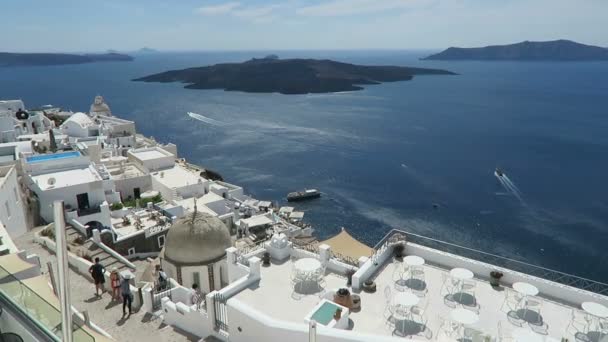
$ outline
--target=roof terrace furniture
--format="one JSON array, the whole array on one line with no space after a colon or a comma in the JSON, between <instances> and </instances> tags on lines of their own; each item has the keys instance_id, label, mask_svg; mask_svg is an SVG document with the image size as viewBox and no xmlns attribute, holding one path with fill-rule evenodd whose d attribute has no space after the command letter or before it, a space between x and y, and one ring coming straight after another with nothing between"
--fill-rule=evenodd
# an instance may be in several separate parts
<instances>
[{"instance_id":1,"label":"roof terrace furniture","mask_svg":"<svg viewBox=\"0 0 608 342\"><path fill-rule=\"evenodd\" d=\"M402 336L409 335L413 332L406 333L407 328L411 326L411 322L409 325L406 321L417 323L421 322L415 322L412 313L411 308L417 304L420 300L418 297L411 293L403 292L399 292L394 295L391 300L390 305L390 309L392 313L392 317L395 321L396 330L402 334Z\"/></svg>"},{"instance_id":2,"label":"roof terrace furniture","mask_svg":"<svg viewBox=\"0 0 608 342\"><path fill-rule=\"evenodd\" d=\"M517 315L524 321L533 324L542 324L542 318L541 314L542 302L539 298L534 298L540 291L534 286L530 284L523 282L517 282L512 285L513 289L519 293L523 297L517 310Z\"/></svg>"},{"instance_id":3,"label":"roof terrace furniture","mask_svg":"<svg viewBox=\"0 0 608 342\"><path fill-rule=\"evenodd\" d=\"M479 321L479 316L474 312L462 308L458 308L450 311L450 319L455 322L459 325L458 331L460 336L464 338L465 327L474 324Z\"/></svg>"},{"instance_id":4,"label":"roof terrace furniture","mask_svg":"<svg viewBox=\"0 0 608 342\"><path fill-rule=\"evenodd\" d=\"M589 330L597 329L595 331L602 332L602 327L601 320L607 318L608 318L608 309L603 305L593 302L585 302L581 304L582 309L592 317L591 322Z\"/></svg>"},{"instance_id":5,"label":"roof terrace furniture","mask_svg":"<svg viewBox=\"0 0 608 342\"><path fill-rule=\"evenodd\" d=\"M571 313L571 318L566 330L566 332L573 334L573 335L578 332L582 332L587 333L589 329L590 318L586 312L579 310L575 308L572 308Z\"/></svg>"},{"instance_id":6,"label":"roof terrace furniture","mask_svg":"<svg viewBox=\"0 0 608 342\"><path fill-rule=\"evenodd\" d=\"M465 292L470 289L472 284L473 288L475 284L468 281L474 278L474 274L470 270L463 268L455 268L450 271L450 275L451 275L454 281L455 287L455 292L452 292L453 299L457 300L458 303L462 304L464 300L465 294L469 297L470 293Z\"/></svg>"}]
</instances>

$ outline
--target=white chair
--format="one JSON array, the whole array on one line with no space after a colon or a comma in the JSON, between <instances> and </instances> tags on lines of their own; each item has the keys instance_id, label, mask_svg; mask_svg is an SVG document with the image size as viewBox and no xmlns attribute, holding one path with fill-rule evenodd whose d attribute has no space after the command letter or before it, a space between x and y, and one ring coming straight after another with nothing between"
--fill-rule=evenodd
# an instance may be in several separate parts
<instances>
[{"instance_id":1,"label":"white chair","mask_svg":"<svg viewBox=\"0 0 608 342\"><path fill-rule=\"evenodd\" d=\"M519 293L508 287L505 287L505 298L501 306L501 311L506 312L518 309L523 298ZM504 310L506 307L506 311Z\"/></svg>"},{"instance_id":2,"label":"white chair","mask_svg":"<svg viewBox=\"0 0 608 342\"><path fill-rule=\"evenodd\" d=\"M455 334L457 334L459 326L450 320L442 316L439 317L440 322L440 326L438 330L437 336L438 338L441 333L445 334L445 336L450 337L454 337Z\"/></svg>"},{"instance_id":3,"label":"white chair","mask_svg":"<svg viewBox=\"0 0 608 342\"><path fill-rule=\"evenodd\" d=\"M502 326L502 321L499 321L497 326L498 332L498 341L501 342L509 342L513 341L512 334L511 336L511 331Z\"/></svg>"},{"instance_id":4,"label":"white chair","mask_svg":"<svg viewBox=\"0 0 608 342\"><path fill-rule=\"evenodd\" d=\"M529 321L527 322L535 324L539 325L542 324L542 317L541 313L543 301L539 298L535 297L530 297L526 299L526 310L529 311L533 312L537 314L537 319L539 320L531 322Z\"/></svg>"},{"instance_id":5,"label":"white chair","mask_svg":"<svg viewBox=\"0 0 608 342\"><path fill-rule=\"evenodd\" d=\"M452 280L452 277L447 273L442 273L442 282L443 280L442 286L440 290L440 294L443 296L448 294L452 294L456 290L456 286L454 284Z\"/></svg>"},{"instance_id":6,"label":"white chair","mask_svg":"<svg viewBox=\"0 0 608 342\"><path fill-rule=\"evenodd\" d=\"M426 321L425 313L428 306L428 301L424 301L418 305L414 306L411 307L411 311L412 317L413 317L415 322L420 323L424 325L426 325L427 319Z\"/></svg>"},{"instance_id":7,"label":"white chair","mask_svg":"<svg viewBox=\"0 0 608 342\"><path fill-rule=\"evenodd\" d=\"M587 333L589 325L589 319L588 315L584 312L573 308L571 311L571 319L567 327L566 332L570 333L574 335L575 333L580 332ZM572 331L574 328L574 332Z\"/></svg>"},{"instance_id":8,"label":"white chair","mask_svg":"<svg viewBox=\"0 0 608 342\"><path fill-rule=\"evenodd\" d=\"M385 302L385 309L383 313L383 317L384 317L387 324L392 327L394 326L394 321L392 320L391 301L392 296L391 295L391 291L392 293L390 286L386 285L384 290Z\"/></svg>"},{"instance_id":9,"label":"white chair","mask_svg":"<svg viewBox=\"0 0 608 342\"><path fill-rule=\"evenodd\" d=\"M475 295L476 282L474 280L470 280L466 279L468 280L463 280L462 286L460 290L461 291L468 294Z\"/></svg>"}]
</instances>

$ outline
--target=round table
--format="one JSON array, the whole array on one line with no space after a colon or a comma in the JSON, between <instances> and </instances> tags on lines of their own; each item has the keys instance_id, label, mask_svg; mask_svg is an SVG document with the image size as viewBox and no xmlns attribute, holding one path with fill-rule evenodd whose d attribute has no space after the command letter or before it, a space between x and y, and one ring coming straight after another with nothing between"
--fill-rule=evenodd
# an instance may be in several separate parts
<instances>
[{"instance_id":1,"label":"round table","mask_svg":"<svg viewBox=\"0 0 608 342\"><path fill-rule=\"evenodd\" d=\"M515 329L511 334L515 342L543 342L543 337L540 335L530 330L524 329L518 328L520 329Z\"/></svg>"},{"instance_id":2,"label":"round table","mask_svg":"<svg viewBox=\"0 0 608 342\"><path fill-rule=\"evenodd\" d=\"M411 256L407 256L403 259L404 263L410 266L420 266L424 265L425 261L424 259L418 256L410 255Z\"/></svg>"},{"instance_id":3,"label":"round table","mask_svg":"<svg viewBox=\"0 0 608 342\"><path fill-rule=\"evenodd\" d=\"M462 280L472 279L474 276L473 272L467 269L461 268L455 268L450 271L450 275L455 278Z\"/></svg>"},{"instance_id":4,"label":"round table","mask_svg":"<svg viewBox=\"0 0 608 342\"><path fill-rule=\"evenodd\" d=\"M598 303L592 302L582 302L581 306L583 310L593 316L593 323L594 329L600 330L600 320L608 317L608 308Z\"/></svg>"},{"instance_id":5,"label":"round table","mask_svg":"<svg viewBox=\"0 0 608 342\"><path fill-rule=\"evenodd\" d=\"M393 307L397 307L399 306L406 307L410 307L418 304L420 300L420 298L412 293L408 292L399 292L394 295L391 302Z\"/></svg>"},{"instance_id":6,"label":"round table","mask_svg":"<svg viewBox=\"0 0 608 342\"><path fill-rule=\"evenodd\" d=\"M513 289L519 293L526 296L536 296L539 292L539 290L533 285L523 282L517 282L512 285Z\"/></svg>"},{"instance_id":7,"label":"round table","mask_svg":"<svg viewBox=\"0 0 608 342\"><path fill-rule=\"evenodd\" d=\"M581 304L582 309L586 312L596 317L600 318L604 318L608 317L608 308L603 305L593 302L585 302Z\"/></svg>"},{"instance_id":8,"label":"round table","mask_svg":"<svg viewBox=\"0 0 608 342\"><path fill-rule=\"evenodd\" d=\"M479 319L479 317L475 312L461 308L457 308L459 309L455 309L450 312L450 317L453 321L458 323L462 325L470 325L476 323Z\"/></svg>"},{"instance_id":9,"label":"round table","mask_svg":"<svg viewBox=\"0 0 608 342\"><path fill-rule=\"evenodd\" d=\"M304 258L296 261L294 266L297 272L302 273L308 273L306 274L312 273L316 271L321 268L321 264L319 260L312 258Z\"/></svg>"}]
</instances>

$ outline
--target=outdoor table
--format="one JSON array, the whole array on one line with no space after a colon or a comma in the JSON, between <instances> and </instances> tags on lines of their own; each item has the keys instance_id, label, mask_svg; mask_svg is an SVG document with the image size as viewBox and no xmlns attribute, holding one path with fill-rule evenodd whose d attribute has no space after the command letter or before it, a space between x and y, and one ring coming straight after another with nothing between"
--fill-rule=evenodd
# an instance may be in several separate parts
<instances>
[{"instance_id":1,"label":"outdoor table","mask_svg":"<svg viewBox=\"0 0 608 342\"><path fill-rule=\"evenodd\" d=\"M458 280L465 280L472 279L474 276L473 272L467 269L461 268L455 268L450 271L450 275Z\"/></svg>"},{"instance_id":2,"label":"outdoor table","mask_svg":"<svg viewBox=\"0 0 608 342\"><path fill-rule=\"evenodd\" d=\"M463 336L464 334L464 327L467 325L471 325L479 321L479 316L475 312L461 308L451 310L450 315L451 320L459 324L461 329L463 330Z\"/></svg>"},{"instance_id":3,"label":"outdoor table","mask_svg":"<svg viewBox=\"0 0 608 342\"><path fill-rule=\"evenodd\" d=\"M539 292L539 290L533 285L523 282L515 282L517 283L513 283L512 288L523 296L523 300L522 300L524 312L523 315L523 319L525 320L526 315L528 312L526 298L532 296L536 296Z\"/></svg>"},{"instance_id":4,"label":"outdoor table","mask_svg":"<svg viewBox=\"0 0 608 342\"><path fill-rule=\"evenodd\" d=\"M512 331L511 335L515 342L543 342L543 337L540 335L530 330L526 329L519 328Z\"/></svg>"},{"instance_id":5,"label":"outdoor table","mask_svg":"<svg viewBox=\"0 0 608 342\"><path fill-rule=\"evenodd\" d=\"M299 280L300 288L304 285L304 282L309 281L313 281L317 282L319 280L316 274L317 272L322 266L319 260L312 258L303 258L295 262L294 267L295 272L296 276Z\"/></svg>"},{"instance_id":6,"label":"outdoor table","mask_svg":"<svg viewBox=\"0 0 608 342\"><path fill-rule=\"evenodd\" d=\"M463 268L455 268L450 271L450 275L458 282L459 293L461 291L459 301L462 301L462 295L463 297L462 288L464 283L462 282L465 280L473 279L474 275L473 272L467 269Z\"/></svg>"},{"instance_id":7,"label":"outdoor table","mask_svg":"<svg viewBox=\"0 0 608 342\"><path fill-rule=\"evenodd\" d=\"M530 284L523 282L517 282L512 285L513 289L519 293L525 296L536 296L539 292L539 290L534 286Z\"/></svg>"},{"instance_id":8,"label":"outdoor table","mask_svg":"<svg viewBox=\"0 0 608 342\"><path fill-rule=\"evenodd\" d=\"M419 303L420 298L413 294L408 292L399 292L394 295L391 300L391 308L393 320L394 319L398 321L403 321L411 319L411 312L410 308L415 305ZM401 326L405 329L405 323ZM403 333L405 332L401 331Z\"/></svg>"},{"instance_id":9,"label":"outdoor table","mask_svg":"<svg viewBox=\"0 0 608 342\"><path fill-rule=\"evenodd\" d=\"M422 257L411 255L410 256L406 256L403 260L408 266L420 266L424 265L425 261Z\"/></svg>"},{"instance_id":10,"label":"outdoor table","mask_svg":"<svg viewBox=\"0 0 608 342\"><path fill-rule=\"evenodd\" d=\"M305 274L309 274L313 273L319 269L321 268L321 264L319 260L312 258L304 258L296 261L294 266L295 266L296 271L299 273Z\"/></svg>"},{"instance_id":11,"label":"outdoor table","mask_svg":"<svg viewBox=\"0 0 608 342\"><path fill-rule=\"evenodd\" d=\"M600 320L604 318L608 318L608 308L598 303L592 302L585 302L581 304L582 309L593 317L594 327L601 331L600 324Z\"/></svg>"}]
</instances>

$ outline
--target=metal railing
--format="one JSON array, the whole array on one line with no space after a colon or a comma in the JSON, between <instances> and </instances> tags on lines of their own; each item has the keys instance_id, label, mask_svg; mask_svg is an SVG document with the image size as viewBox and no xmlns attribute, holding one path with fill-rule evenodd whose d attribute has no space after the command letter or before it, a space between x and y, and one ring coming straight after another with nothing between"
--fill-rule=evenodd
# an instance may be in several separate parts
<instances>
[{"instance_id":1,"label":"metal railing","mask_svg":"<svg viewBox=\"0 0 608 342\"><path fill-rule=\"evenodd\" d=\"M62 316L60 310L49 302L12 274L0 266L0 293L14 303L30 320L48 334L56 336L58 341L61 337L62 321ZM73 337L73 341L78 342L94 342L95 338L80 326L74 323L72 324Z\"/></svg>"},{"instance_id":2,"label":"metal railing","mask_svg":"<svg viewBox=\"0 0 608 342\"><path fill-rule=\"evenodd\" d=\"M215 315L214 319L215 321L215 325L216 329L221 330L228 332L228 319L226 302L228 298L220 293L216 293L213 298L214 298L214 303L215 309L214 311Z\"/></svg>"},{"instance_id":3,"label":"metal railing","mask_svg":"<svg viewBox=\"0 0 608 342\"><path fill-rule=\"evenodd\" d=\"M337 252L331 251L331 254L332 258L337 260L343 263L356 267L358 267L358 260L356 260L353 258L349 256L346 256Z\"/></svg>"},{"instance_id":4,"label":"metal railing","mask_svg":"<svg viewBox=\"0 0 608 342\"><path fill-rule=\"evenodd\" d=\"M608 296L608 284L573 275L559 271L538 266L521 261L489 253L443 241L399 230L391 230L374 248L376 251L375 256L383 248L385 248L398 238L402 237L407 241L426 247L468 258L480 262L497 266L544 279L561 284L602 295Z\"/></svg>"},{"instance_id":5,"label":"metal railing","mask_svg":"<svg viewBox=\"0 0 608 342\"><path fill-rule=\"evenodd\" d=\"M77 213L79 217L84 216L92 215L93 214L100 213L101 211L101 207L99 206L96 206L88 208L77 209Z\"/></svg>"}]
</instances>

